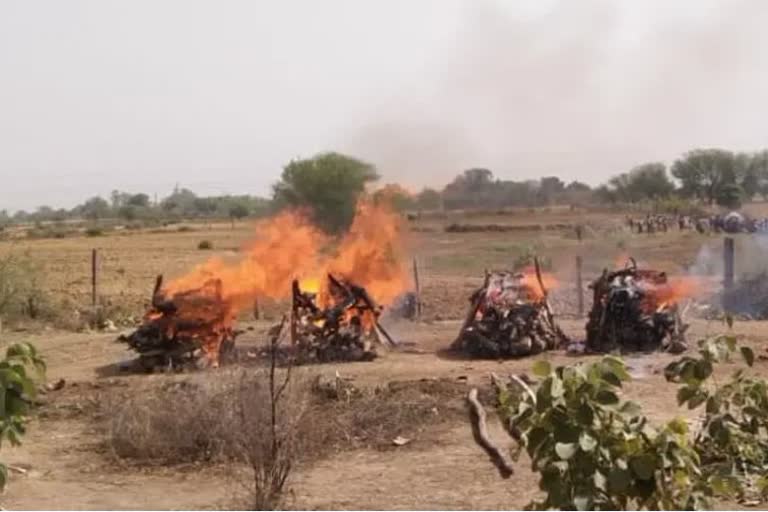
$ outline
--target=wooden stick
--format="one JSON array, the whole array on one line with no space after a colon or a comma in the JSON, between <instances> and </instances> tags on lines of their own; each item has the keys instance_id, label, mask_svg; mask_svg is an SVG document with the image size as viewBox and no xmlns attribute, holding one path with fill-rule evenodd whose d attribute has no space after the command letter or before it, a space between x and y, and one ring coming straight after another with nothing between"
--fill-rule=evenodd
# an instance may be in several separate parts
<instances>
[{"instance_id":1,"label":"wooden stick","mask_svg":"<svg viewBox=\"0 0 768 512\"><path fill-rule=\"evenodd\" d=\"M294 346L297 340L297 324L296 326L297 318L297 310L298 304L297 304L299 289L299 285L298 280L294 279L292 283L292 299L291 303L290 326L290 337L291 345Z\"/></svg>"},{"instance_id":2,"label":"wooden stick","mask_svg":"<svg viewBox=\"0 0 768 512\"><path fill-rule=\"evenodd\" d=\"M491 459L491 461L497 468L502 478L509 478L514 472L512 464L508 459L506 455L491 439L488 432L486 418L486 413L483 406L478 399L478 390L474 388L469 391L467 398L470 411L470 418L472 425L473 435L477 444L484 449Z\"/></svg>"},{"instance_id":3,"label":"wooden stick","mask_svg":"<svg viewBox=\"0 0 768 512\"><path fill-rule=\"evenodd\" d=\"M576 255L576 282L577 294L578 314L579 318L582 318L584 314L584 294L583 287L582 270L583 264L581 255Z\"/></svg>"},{"instance_id":4,"label":"wooden stick","mask_svg":"<svg viewBox=\"0 0 768 512\"><path fill-rule=\"evenodd\" d=\"M413 259L413 269L415 289L416 299L416 314L417 318L421 319L422 307L420 289L420 283L419 279L418 264L415 256Z\"/></svg>"},{"instance_id":5,"label":"wooden stick","mask_svg":"<svg viewBox=\"0 0 768 512\"><path fill-rule=\"evenodd\" d=\"M383 335L388 342L393 346L398 346L398 344L392 337L383 327L377 319L374 323L375 330Z\"/></svg>"},{"instance_id":6,"label":"wooden stick","mask_svg":"<svg viewBox=\"0 0 768 512\"><path fill-rule=\"evenodd\" d=\"M92 281L92 305L95 306L97 305L97 249L92 249L91 261Z\"/></svg>"}]
</instances>

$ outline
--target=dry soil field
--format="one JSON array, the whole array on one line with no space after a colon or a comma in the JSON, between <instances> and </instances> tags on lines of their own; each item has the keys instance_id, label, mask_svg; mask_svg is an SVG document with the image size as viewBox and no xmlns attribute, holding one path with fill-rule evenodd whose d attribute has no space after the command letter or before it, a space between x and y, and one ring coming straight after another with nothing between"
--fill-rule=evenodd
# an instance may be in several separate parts
<instances>
[{"instance_id":1,"label":"dry soil field","mask_svg":"<svg viewBox=\"0 0 768 512\"><path fill-rule=\"evenodd\" d=\"M416 256L421 266L424 312L420 322L392 321L386 324L399 340L409 342L409 350L385 352L375 362L316 365L301 371L333 376L337 371L361 389L394 384L412 388L414 400L435 400L423 419L388 427L369 440L356 441L298 467L289 483L291 507L316 509L335 508L389 509L424 508L521 508L537 493L536 480L523 457L513 478L501 480L483 452L474 444L461 400L471 385L487 386L489 373L528 372L535 357L503 362L447 358L441 351L454 339L464 314L468 295L480 282L484 268L507 267L529 249L549 260L561 286L554 291L556 309L568 334L583 337L584 320L576 317L574 294L574 257L584 255L586 280L630 254L646 264L675 273L683 272L700 259L703 245L719 258L722 242L719 237L674 231L652 235L632 235L622 228L622 216L582 212L554 211L497 216L423 219L410 223L406 239L410 254ZM125 375L113 365L131 356L111 333L65 332L52 329L4 330L2 344L23 340L34 342L49 361L49 380L66 379L64 389L46 394L21 448L2 447L1 458L20 470L12 471L10 485L0 500L4 508L167 509L229 507L236 488L227 467L216 463L150 464L117 458L109 447L104 404L131 394L132 390L192 378L216 379L221 369L194 375ZM71 304L87 304L90 299L90 249L98 248L101 256L99 294L129 314L139 315L149 296L155 274L177 275L213 254L232 259L252 232L246 224L191 225L192 231L136 232L98 237L0 243L0 253L21 252L44 265L47 286L54 295L68 298ZM665 384L660 371L673 356L666 354L627 357L634 378L624 395L640 402L651 419L660 421L688 413L675 406L675 388ZM253 328L237 342L245 346L262 344L266 331L280 312L280 304L268 305L265 319L244 323ZM768 322L736 322L733 328L763 355ZM518 230L503 232L446 233L444 227L455 222L466 224L502 224L519 226ZM756 242L741 235L737 239L737 270L757 267ZM691 339L724 331L723 323L696 319L691 329ZM538 226L573 224L577 221L589 227L580 243L570 229L539 230ZM578 359L556 352L536 356L558 363L574 363ZM214 251L199 251L196 244L204 238L213 241ZM386 441L400 435L412 441L398 448ZM755 367L768 376L768 362L759 359ZM496 440L507 442L497 428Z\"/></svg>"}]
</instances>

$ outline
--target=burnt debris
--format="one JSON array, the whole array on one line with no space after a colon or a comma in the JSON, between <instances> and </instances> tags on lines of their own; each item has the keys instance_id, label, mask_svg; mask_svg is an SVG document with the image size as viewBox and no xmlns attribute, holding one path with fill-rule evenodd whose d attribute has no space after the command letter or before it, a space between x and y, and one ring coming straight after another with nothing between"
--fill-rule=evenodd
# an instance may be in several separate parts
<instances>
[{"instance_id":1,"label":"burnt debris","mask_svg":"<svg viewBox=\"0 0 768 512\"><path fill-rule=\"evenodd\" d=\"M630 259L625 268L610 272L605 270L601 276L589 285L594 294L593 306L586 326L586 349L591 352L609 352L617 350L625 352L664 350L677 353L686 349L685 332L688 326L683 323L678 303L674 299L674 295L666 273L648 269L639 269L635 261Z\"/></svg>"},{"instance_id":2,"label":"burnt debris","mask_svg":"<svg viewBox=\"0 0 768 512\"><path fill-rule=\"evenodd\" d=\"M302 290L298 281L294 280L292 286L291 340L299 363L338 361L371 361L377 357L376 346L382 342L382 338L393 346L397 344L379 322L382 310L363 287L328 274L328 286L323 292Z\"/></svg>"},{"instance_id":3,"label":"burnt debris","mask_svg":"<svg viewBox=\"0 0 768 512\"><path fill-rule=\"evenodd\" d=\"M232 350L238 333L233 327L234 319L229 302L222 297L221 280L212 279L199 288L177 293L168 298L162 290L162 275L157 277L150 307L144 316L142 324L134 331L126 336L121 336L118 340L124 342L139 355L138 362L142 369L149 371L159 368L183 368L189 366L218 366L221 358Z\"/></svg>"},{"instance_id":4,"label":"burnt debris","mask_svg":"<svg viewBox=\"0 0 768 512\"><path fill-rule=\"evenodd\" d=\"M522 357L557 348L568 339L556 323L552 310L547 299L547 294L537 264L536 284L532 275L502 271L486 273L483 285L474 292L469 299L470 307L466 318L457 338L451 346L451 350L460 351L473 357L488 358Z\"/></svg>"}]
</instances>

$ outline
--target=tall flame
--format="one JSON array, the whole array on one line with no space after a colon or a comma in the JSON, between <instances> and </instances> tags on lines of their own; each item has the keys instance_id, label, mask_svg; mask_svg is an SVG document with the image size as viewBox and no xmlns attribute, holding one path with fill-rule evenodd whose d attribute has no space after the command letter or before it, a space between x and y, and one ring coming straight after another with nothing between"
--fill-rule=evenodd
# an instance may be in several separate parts
<instances>
[{"instance_id":1,"label":"tall flame","mask_svg":"<svg viewBox=\"0 0 768 512\"><path fill-rule=\"evenodd\" d=\"M164 291L170 294L201 288L213 278L221 281L222 298L231 303L235 313L250 306L256 297L279 299L289 297L292 279L301 278L302 289L319 293L328 300L325 275L329 273L364 287L377 302L387 304L404 291L408 283L408 276L404 261L400 236L401 232L399 216L384 204L366 198L358 202L355 216L349 231L342 237L337 250L329 256L321 256L323 247L332 241L303 216L295 212L286 212L256 224L257 238L244 248L245 255L237 262L227 262L219 258L213 258L192 269L189 273L169 282Z\"/></svg>"},{"instance_id":2,"label":"tall flame","mask_svg":"<svg viewBox=\"0 0 768 512\"><path fill-rule=\"evenodd\" d=\"M405 267L400 236L401 228L398 216L384 203L364 200L358 203L355 217L349 230L341 241L337 253L324 264L324 272L340 276L354 283L365 287L369 294L379 303L388 304L404 291L408 282L408 275Z\"/></svg>"},{"instance_id":3,"label":"tall flame","mask_svg":"<svg viewBox=\"0 0 768 512\"><path fill-rule=\"evenodd\" d=\"M256 297L261 296L279 299L285 296L292 280L302 269L316 267L318 259L318 250L325 241L324 235L301 215L294 212L286 212L256 224L257 237L244 248L245 255L237 262L226 262L220 258L211 258L188 273L174 280L167 285L165 292L172 294L202 287L208 280L217 279L221 280L222 299L232 303L233 310L238 311L251 305Z\"/></svg>"}]
</instances>

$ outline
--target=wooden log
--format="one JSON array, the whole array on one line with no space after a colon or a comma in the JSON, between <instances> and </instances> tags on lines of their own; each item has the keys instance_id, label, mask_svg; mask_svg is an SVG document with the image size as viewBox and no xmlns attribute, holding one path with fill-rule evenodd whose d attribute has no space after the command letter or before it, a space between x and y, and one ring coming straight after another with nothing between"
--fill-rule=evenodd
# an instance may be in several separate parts
<instances>
[{"instance_id":1,"label":"wooden log","mask_svg":"<svg viewBox=\"0 0 768 512\"><path fill-rule=\"evenodd\" d=\"M488 431L486 417L486 413L483 406L478 399L478 390L475 387L468 392L467 400L470 411L470 418L472 426L474 438L478 445L484 449L489 456L492 462L497 468L502 478L509 478L514 472L513 466L503 450L498 447L492 440Z\"/></svg>"}]
</instances>

